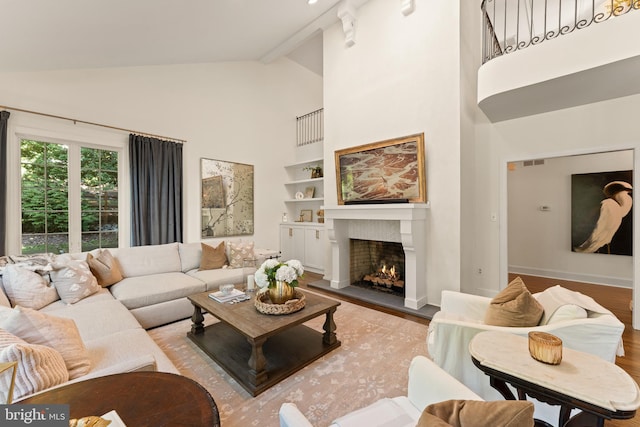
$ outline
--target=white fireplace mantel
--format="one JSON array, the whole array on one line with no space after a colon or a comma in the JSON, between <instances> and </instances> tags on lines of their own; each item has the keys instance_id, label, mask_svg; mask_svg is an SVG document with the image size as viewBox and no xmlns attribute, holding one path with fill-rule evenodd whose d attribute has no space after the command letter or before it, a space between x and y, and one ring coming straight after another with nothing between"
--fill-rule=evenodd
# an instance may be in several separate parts
<instances>
[{"instance_id":1,"label":"white fireplace mantel","mask_svg":"<svg viewBox=\"0 0 640 427\"><path fill-rule=\"evenodd\" d=\"M353 238L385 241L402 243L405 254L405 298L404 305L409 308L418 309L427 304L426 259L427 218L430 203L404 203L398 204L349 205L341 206L324 206L325 228L331 245L332 267L331 287L339 289L350 285L349 240Z\"/></svg>"}]
</instances>

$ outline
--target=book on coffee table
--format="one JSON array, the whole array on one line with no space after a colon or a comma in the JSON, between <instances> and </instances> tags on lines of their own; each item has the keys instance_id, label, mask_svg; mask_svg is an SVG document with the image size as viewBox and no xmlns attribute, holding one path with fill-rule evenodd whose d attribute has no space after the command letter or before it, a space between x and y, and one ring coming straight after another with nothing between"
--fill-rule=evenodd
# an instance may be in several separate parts
<instances>
[{"instance_id":1,"label":"book on coffee table","mask_svg":"<svg viewBox=\"0 0 640 427\"><path fill-rule=\"evenodd\" d=\"M246 295L244 292L237 289L233 289L232 292L227 295L225 295L220 291L215 292L209 294L209 297L214 300L223 303L228 302L235 299Z\"/></svg>"}]
</instances>

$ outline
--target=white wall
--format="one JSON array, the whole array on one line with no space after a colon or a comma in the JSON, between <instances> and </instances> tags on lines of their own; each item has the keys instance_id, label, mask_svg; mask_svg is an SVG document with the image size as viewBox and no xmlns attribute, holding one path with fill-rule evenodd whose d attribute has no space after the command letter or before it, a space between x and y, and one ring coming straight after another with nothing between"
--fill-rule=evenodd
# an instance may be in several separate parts
<instances>
[{"instance_id":1,"label":"white wall","mask_svg":"<svg viewBox=\"0 0 640 427\"><path fill-rule=\"evenodd\" d=\"M295 160L295 117L322 107L322 78L286 58L268 65L255 62L245 62L57 71L30 73L7 73L0 75L0 104L95 122L187 140L184 149L184 192L185 242L200 241L200 157L255 164L255 233L253 237L259 247L279 248L278 226L284 207L286 173L282 166ZM42 119L36 116L15 114L23 127L42 127ZM110 132L110 139L126 144L128 132ZM81 133L68 121L54 126L66 127L65 134ZM19 186L15 174L10 191L15 195ZM8 228L19 228L19 219ZM13 152L18 141L12 139Z\"/></svg>"},{"instance_id":2,"label":"white wall","mask_svg":"<svg viewBox=\"0 0 640 427\"><path fill-rule=\"evenodd\" d=\"M631 118L640 102L640 95L626 97L492 124L479 116L477 123L477 143L483 150L477 149L474 186L476 192L483 195L478 201L475 209L479 216L473 235L467 237L476 241L479 248L474 266L483 267L483 274L475 274L469 285L468 292L490 295L495 294L506 285L507 212L506 201L507 162L529 159L557 157L572 154L583 154L614 150L640 148L640 122ZM497 228L490 218L489 212L498 213ZM634 220L638 220L636 214L634 209Z\"/></svg>"},{"instance_id":3,"label":"white wall","mask_svg":"<svg viewBox=\"0 0 640 427\"><path fill-rule=\"evenodd\" d=\"M460 39L459 2L417 0L414 13L405 17L400 11L400 3L386 0L372 0L357 10L356 41L354 46L347 49L341 24L337 24L324 32L325 170L325 205L337 205L335 174L328 173L335 168L334 154L335 150L422 132L425 136L427 179L427 194L431 205L427 229L427 258L425 262L429 304L439 304L441 289L460 289L460 283ZM330 278L331 266L328 258L325 273Z\"/></svg>"},{"instance_id":4,"label":"white wall","mask_svg":"<svg viewBox=\"0 0 640 427\"><path fill-rule=\"evenodd\" d=\"M633 273L633 260L632 256L576 253L571 251L571 175L575 174L629 170L633 170L633 151L628 150L587 155L558 157L545 159L544 164L524 167L521 161L514 163L515 169L507 172L508 202L508 256L509 272L628 287L632 287ZM539 206L547 206L549 211L541 211Z\"/></svg>"}]
</instances>

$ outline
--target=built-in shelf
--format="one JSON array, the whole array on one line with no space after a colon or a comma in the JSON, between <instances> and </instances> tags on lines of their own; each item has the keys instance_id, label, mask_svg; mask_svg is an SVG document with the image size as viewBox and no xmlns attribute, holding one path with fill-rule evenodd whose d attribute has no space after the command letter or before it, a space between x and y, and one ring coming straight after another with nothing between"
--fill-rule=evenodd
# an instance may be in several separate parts
<instances>
[{"instance_id":1,"label":"built-in shelf","mask_svg":"<svg viewBox=\"0 0 640 427\"><path fill-rule=\"evenodd\" d=\"M317 213L324 202L324 177L312 178L312 171L304 168L319 166L323 168L324 162L322 158L315 158L286 165L285 169L287 173L288 180L284 184L286 191L285 201L286 212L289 219L299 218L302 210L312 210L312 219L317 219ZM295 197L297 193L307 194L307 187L314 187L313 193L313 197L307 197L299 199ZM303 223L294 222L293 224L299 225ZM313 223L318 226L317 222ZM292 225L292 222L287 223Z\"/></svg>"},{"instance_id":2,"label":"built-in shelf","mask_svg":"<svg viewBox=\"0 0 640 427\"><path fill-rule=\"evenodd\" d=\"M287 186L294 186L298 184L316 183L321 183L323 182L323 178L311 178L307 179L303 179L294 181L291 181L284 184Z\"/></svg>"}]
</instances>

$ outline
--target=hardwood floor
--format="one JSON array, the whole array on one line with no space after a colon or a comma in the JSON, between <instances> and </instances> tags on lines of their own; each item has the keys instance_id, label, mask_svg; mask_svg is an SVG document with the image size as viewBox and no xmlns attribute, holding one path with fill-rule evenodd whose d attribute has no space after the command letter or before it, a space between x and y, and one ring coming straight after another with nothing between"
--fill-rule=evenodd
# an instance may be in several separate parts
<instances>
[{"instance_id":1,"label":"hardwood floor","mask_svg":"<svg viewBox=\"0 0 640 427\"><path fill-rule=\"evenodd\" d=\"M629 306L632 296L632 290L622 288L589 284L562 280L520 275L527 287L532 293L539 292L549 287L557 284L572 290L578 291L589 296L616 315L625 325L625 330L623 334L623 339L626 356L617 358L616 363L640 384L640 331L634 330L632 326L632 313ZM428 320L390 309L378 307L368 303L346 297L340 296L334 293L326 292L327 294L339 299L397 316L419 323L428 325ZM640 427L640 411L632 420L606 421L604 427ZM321 275L307 272L301 282L300 286L305 289L308 283L322 279ZM315 287L313 291L323 292ZM516 276L512 275L509 280Z\"/></svg>"}]
</instances>

